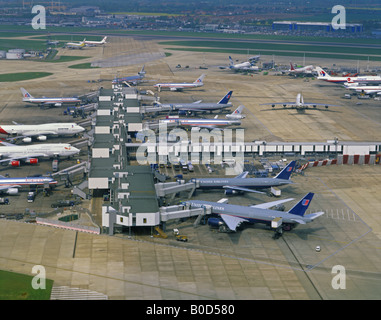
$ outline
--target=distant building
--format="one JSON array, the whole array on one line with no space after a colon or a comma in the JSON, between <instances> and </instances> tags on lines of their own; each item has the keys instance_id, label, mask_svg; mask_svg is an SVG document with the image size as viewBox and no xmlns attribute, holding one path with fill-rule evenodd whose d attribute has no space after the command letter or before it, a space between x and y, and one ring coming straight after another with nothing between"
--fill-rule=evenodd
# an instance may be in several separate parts
<instances>
[{"instance_id":1,"label":"distant building","mask_svg":"<svg viewBox=\"0 0 381 320\"><path fill-rule=\"evenodd\" d=\"M325 22L307 22L285 21L274 21L272 25L272 30L279 30L293 32L347 32L356 33L363 32L363 24L352 24L346 23L346 29L342 29L336 30L333 28L331 23Z\"/></svg>"}]
</instances>

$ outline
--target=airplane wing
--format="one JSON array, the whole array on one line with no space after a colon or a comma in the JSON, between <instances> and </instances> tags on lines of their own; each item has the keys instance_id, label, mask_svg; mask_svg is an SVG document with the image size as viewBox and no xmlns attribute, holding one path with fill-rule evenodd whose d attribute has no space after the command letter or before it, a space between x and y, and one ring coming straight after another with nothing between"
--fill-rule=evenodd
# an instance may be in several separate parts
<instances>
[{"instance_id":1,"label":"airplane wing","mask_svg":"<svg viewBox=\"0 0 381 320\"><path fill-rule=\"evenodd\" d=\"M286 199L280 200L269 202L263 203L256 205L249 206L253 208L268 209L279 204L285 203L291 201L295 199L293 198L290 198Z\"/></svg>"},{"instance_id":2,"label":"airplane wing","mask_svg":"<svg viewBox=\"0 0 381 320\"><path fill-rule=\"evenodd\" d=\"M300 224L306 224L306 222L300 219L291 219L291 220Z\"/></svg>"},{"instance_id":3,"label":"airplane wing","mask_svg":"<svg viewBox=\"0 0 381 320\"><path fill-rule=\"evenodd\" d=\"M291 105L291 106L295 105L295 101L293 102L285 102L273 103L269 103L259 104L262 105L284 105L288 106Z\"/></svg>"},{"instance_id":4,"label":"airplane wing","mask_svg":"<svg viewBox=\"0 0 381 320\"><path fill-rule=\"evenodd\" d=\"M236 228L243 222L248 222L248 220L234 216L224 214L219 214L230 230L235 231L236 231Z\"/></svg>"},{"instance_id":5,"label":"airplane wing","mask_svg":"<svg viewBox=\"0 0 381 320\"><path fill-rule=\"evenodd\" d=\"M263 192L252 189L242 187L234 186L223 186L224 189L246 192L257 193L261 194L265 194L265 192Z\"/></svg>"},{"instance_id":6,"label":"airplane wing","mask_svg":"<svg viewBox=\"0 0 381 320\"><path fill-rule=\"evenodd\" d=\"M322 103L304 103L303 106L313 107L314 106L326 106L339 107L339 105L322 104L320 104Z\"/></svg>"}]
</instances>

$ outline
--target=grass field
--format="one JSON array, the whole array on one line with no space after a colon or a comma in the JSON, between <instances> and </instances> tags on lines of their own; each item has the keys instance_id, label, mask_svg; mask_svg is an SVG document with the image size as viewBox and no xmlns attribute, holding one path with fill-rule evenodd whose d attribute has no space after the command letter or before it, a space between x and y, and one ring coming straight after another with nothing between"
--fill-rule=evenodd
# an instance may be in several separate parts
<instances>
[{"instance_id":1,"label":"grass field","mask_svg":"<svg viewBox=\"0 0 381 320\"><path fill-rule=\"evenodd\" d=\"M71 65L67 68L78 69L84 69L97 68L99 67L91 67L91 63L82 63L80 64Z\"/></svg>"},{"instance_id":2,"label":"grass field","mask_svg":"<svg viewBox=\"0 0 381 320\"><path fill-rule=\"evenodd\" d=\"M40 78L52 75L54 73L42 72L23 72L21 73L16 73L0 74L0 82L11 82L27 80L33 79Z\"/></svg>"},{"instance_id":3,"label":"grass field","mask_svg":"<svg viewBox=\"0 0 381 320\"><path fill-rule=\"evenodd\" d=\"M1 40L0 41L0 50L6 50L20 48L28 50L37 50L35 51L45 50L47 46L46 47L46 42L42 40L34 40L14 39L3 39Z\"/></svg>"},{"instance_id":4,"label":"grass field","mask_svg":"<svg viewBox=\"0 0 381 320\"><path fill-rule=\"evenodd\" d=\"M39 289L35 290L32 286L32 280L34 276L32 276L10 272L0 270L0 300L50 300L51 291L53 286L53 281L46 279L46 289Z\"/></svg>"}]
</instances>

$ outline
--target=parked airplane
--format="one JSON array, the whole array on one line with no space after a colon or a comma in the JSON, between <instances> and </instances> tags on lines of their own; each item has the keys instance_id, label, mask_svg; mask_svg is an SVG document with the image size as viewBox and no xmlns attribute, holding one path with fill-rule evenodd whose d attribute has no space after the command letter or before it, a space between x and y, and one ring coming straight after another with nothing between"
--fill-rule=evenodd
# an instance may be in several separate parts
<instances>
[{"instance_id":1,"label":"parked airplane","mask_svg":"<svg viewBox=\"0 0 381 320\"><path fill-rule=\"evenodd\" d=\"M107 36L106 36L100 41L91 41L84 39L84 42L86 46L89 45L102 45L106 43Z\"/></svg>"},{"instance_id":2,"label":"parked airplane","mask_svg":"<svg viewBox=\"0 0 381 320\"><path fill-rule=\"evenodd\" d=\"M241 104L239 107L230 114L228 114L227 113L226 118L231 119L244 119L246 117L242 112L242 111L244 108L243 104L242 106Z\"/></svg>"},{"instance_id":3,"label":"parked airplane","mask_svg":"<svg viewBox=\"0 0 381 320\"><path fill-rule=\"evenodd\" d=\"M75 135L86 130L75 123L51 123L47 124L27 125L19 124L15 123L15 125L6 125L0 126L0 133L13 137L8 139L13 141L21 139L23 143L28 143L32 142L32 138L35 138L40 141L46 141L48 136Z\"/></svg>"},{"instance_id":4,"label":"parked airplane","mask_svg":"<svg viewBox=\"0 0 381 320\"><path fill-rule=\"evenodd\" d=\"M196 188L205 189L225 189L225 194L232 194L241 192L264 193L256 190L257 189L264 189L294 183L289 179L296 165L296 161L291 161L278 175L273 178L246 178L248 171L244 172L237 176L233 178L193 178L189 181L195 183Z\"/></svg>"},{"instance_id":5,"label":"parked airplane","mask_svg":"<svg viewBox=\"0 0 381 320\"><path fill-rule=\"evenodd\" d=\"M214 128L241 125L241 121L240 120L236 120L216 119L218 118L210 119L190 119L172 118L169 118L165 119L159 120L159 123L166 123L170 126L190 127L199 128Z\"/></svg>"},{"instance_id":6,"label":"parked airplane","mask_svg":"<svg viewBox=\"0 0 381 320\"><path fill-rule=\"evenodd\" d=\"M142 69L139 71L137 75L124 77L118 78L116 76L116 78L112 80L112 84L116 84L123 83L129 86L129 84L137 85L137 83L141 81L145 76L146 73L144 69L146 67L143 65Z\"/></svg>"},{"instance_id":7,"label":"parked airplane","mask_svg":"<svg viewBox=\"0 0 381 320\"><path fill-rule=\"evenodd\" d=\"M381 95L381 86L362 86L358 85L360 86L348 86L346 87L347 89L355 91L359 93L363 93L371 95L375 94L376 95Z\"/></svg>"},{"instance_id":8,"label":"parked airplane","mask_svg":"<svg viewBox=\"0 0 381 320\"><path fill-rule=\"evenodd\" d=\"M162 88L168 88L172 91L182 91L183 89L187 89L199 87L203 86L203 80L205 76L205 74L202 74L199 78L192 83L159 83L154 85L158 90L160 92Z\"/></svg>"},{"instance_id":9,"label":"parked airplane","mask_svg":"<svg viewBox=\"0 0 381 320\"><path fill-rule=\"evenodd\" d=\"M273 207L292 200L292 198L265 203L260 204L247 207L246 206L226 204L227 199L222 199L218 202L214 202L197 200L191 200L183 202L183 204L192 208L200 208L210 206L212 213L218 215L219 218L208 218L208 224L215 227L219 227L221 231L237 231L237 229L243 222L252 223L260 223L270 225L272 221L277 218L282 218L282 230L289 231L297 225L311 222L320 216L324 214L324 212L318 212L307 214L305 214L314 195L313 193L309 193L288 211L284 212L277 210L269 209Z\"/></svg>"},{"instance_id":10,"label":"parked airplane","mask_svg":"<svg viewBox=\"0 0 381 320\"><path fill-rule=\"evenodd\" d=\"M156 105L160 111L179 111L179 114L193 113L200 112L205 112L209 111L211 113L216 110L221 110L232 107L232 105L229 101L232 95L233 91L229 91L221 100L216 103L202 103L201 100L191 103L183 103L181 104L177 103L167 104L163 104L157 103Z\"/></svg>"},{"instance_id":11,"label":"parked airplane","mask_svg":"<svg viewBox=\"0 0 381 320\"><path fill-rule=\"evenodd\" d=\"M327 109L330 106L338 106L336 105L325 104L317 103L307 103L305 102L301 93L298 93L296 97L296 101L294 102L288 102L270 103L260 104L263 105L272 105L273 109L276 105L283 105L283 108L277 109L274 110L289 109L295 109L302 112L311 107L315 108L318 106L323 106Z\"/></svg>"},{"instance_id":12,"label":"parked airplane","mask_svg":"<svg viewBox=\"0 0 381 320\"><path fill-rule=\"evenodd\" d=\"M53 186L57 184L57 181L52 178L48 177L41 176L33 177L8 178L7 178L3 176L1 174L0 177L0 191L1 193L5 193L10 195L14 195L18 194L20 188L24 186L36 186L41 185L45 186L46 185Z\"/></svg>"},{"instance_id":13,"label":"parked airplane","mask_svg":"<svg viewBox=\"0 0 381 320\"><path fill-rule=\"evenodd\" d=\"M310 75L311 74L315 71L314 66L310 65L303 67L299 68L295 68L291 62L290 63L290 69L288 71L291 75L295 75L296 76L300 74L306 74Z\"/></svg>"},{"instance_id":14,"label":"parked airplane","mask_svg":"<svg viewBox=\"0 0 381 320\"><path fill-rule=\"evenodd\" d=\"M63 105L64 104L68 104L75 105L80 103L82 101L77 97L49 97L35 98L27 91L23 88L20 88L21 91L23 95L23 102L31 103L33 104L37 104L40 106L50 106L59 107Z\"/></svg>"},{"instance_id":15,"label":"parked airplane","mask_svg":"<svg viewBox=\"0 0 381 320\"><path fill-rule=\"evenodd\" d=\"M78 42L69 42L65 44L65 48L66 47L70 49L83 49L81 48L85 47L85 43L86 39L82 40L84 41Z\"/></svg>"},{"instance_id":16,"label":"parked airplane","mask_svg":"<svg viewBox=\"0 0 381 320\"><path fill-rule=\"evenodd\" d=\"M50 45L58 45L59 43L59 41L57 40L47 40L47 44Z\"/></svg>"},{"instance_id":17,"label":"parked airplane","mask_svg":"<svg viewBox=\"0 0 381 320\"><path fill-rule=\"evenodd\" d=\"M40 144L25 146L18 146L5 142L1 142L4 146L0 147L0 152L1 158L0 163L7 163L12 166L17 167L21 165L21 161L25 163L32 164L37 164L40 157L70 157L80 152L80 150L74 147L69 144L64 143L54 144Z\"/></svg>"},{"instance_id":18,"label":"parked airplane","mask_svg":"<svg viewBox=\"0 0 381 320\"><path fill-rule=\"evenodd\" d=\"M228 68L234 71L258 71L259 69L259 67L253 65L253 60L237 64L234 64L233 60L232 59L230 55L229 58L230 63Z\"/></svg>"},{"instance_id":19,"label":"parked airplane","mask_svg":"<svg viewBox=\"0 0 381 320\"><path fill-rule=\"evenodd\" d=\"M359 76L349 77L351 76L345 77L335 77L331 76L325 71L321 68L320 67L316 67L316 71L318 72L318 76L317 79L335 83L381 83L381 76Z\"/></svg>"}]
</instances>

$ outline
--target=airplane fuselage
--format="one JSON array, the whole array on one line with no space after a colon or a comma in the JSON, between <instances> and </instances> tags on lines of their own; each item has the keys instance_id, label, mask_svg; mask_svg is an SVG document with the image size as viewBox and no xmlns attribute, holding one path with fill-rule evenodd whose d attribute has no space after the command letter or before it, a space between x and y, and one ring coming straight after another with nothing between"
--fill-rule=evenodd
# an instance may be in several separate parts
<instances>
[{"instance_id":1,"label":"airplane fuselage","mask_svg":"<svg viewBox=\"0 0 381 320\"><path fill-rule=\"evenodd\" d=\"M57 105L64 104L74 104L79 103L82 101L80 99L73 97L62 97L60 98L23 98L23 102L26 102L36 104L59 104Z\"/></svg>"},{"instance_id":2,"label":"airplane fuselage","mask_svg":"<svg viewBox=\"0 0 381 320\"><path fill-rule=\"evenodd\" d=\"M197 187L203 189L220 189L226 186L234 186L241 187L249 189L252 188L258 189L269 188L275 186L279 186L292 183L292 181L287 179L267 178L243 178L245 179L239 178L192 178L189 182L195 182Z\"/></svg>"},{"instance_id":3,"label":"airplane fuselage","mask_svg":"<svg viewBox=\"0 0 381 320\"><path fill-rule=\"evenodd\" d=\"M184 202L189 204L191 208L201 208L206 206L210 206L213 214L224 215L228 215L248 220L248 222L253 223L262 223L269 224L273 220L279 217L283 219L283 223L293 224L297 223L295 221L296 216L293 214L276 210L255 208L238 205L235 205L198 200L190 200ZM313 219L310 219L307 214L304 216L297 216L297 219L302 221L306 223L313 221Z\"/></svg>"},{"instance_id":4,"label":"airplane fuselage","mask_svg":"<svg viewBox=\"0 0 381 320\"><path fill-rule=\"evenodd\" d=\"M240 125L241 121L237 120L233 120L213 119L184 119L175 118L171 119L166 119L160 120L161 123L176 124L179 126L190 127L212 127L210 128L218 127L222 127L236 125Z\"/></svg>"},{"instance_id":5,"label":"airplane fuselage","mask_svg":"<svg viewBox=\"0 0 381 320\"><path fill-rule=\"evenodd\" d=\"M73 135L84 131L85 129L74 123L49 123L51 124L27 125L6 125L0 126L0 133L10 135L28 135L32 136L37 135L44 135L48 134L53 135Z\"/></svg>"},{"instance_id":6,"label":"airplane fuselage","mask_svg":"<svg viewBox=\"0 0 381 320\"><path fill-rule=\"evenodd\" d=\"M21 178L0 178L0 186L7 186L11 187L17 185L17 186L30 185L43 185L47 183L50 185L56 185L57 181L49 177L25 177Z\"/></svg>"},{"instance_id":7,"label":"airplane fuselage","mask_svg":"<svg viewBox=\"0 0 381 320\"><path fill-rule=\"evenodd\" d=\"M79 153L80 150L74 147L69 144L59 143L61 144L39 144L27 146L0 146L0 154L3 159L8 157L12 158L21 157L36 157L43 156L47 157L60 156L65 156L69 157Z\"/></svg>"}]
</instances>

